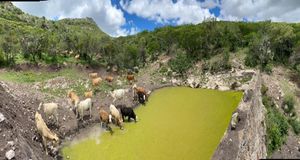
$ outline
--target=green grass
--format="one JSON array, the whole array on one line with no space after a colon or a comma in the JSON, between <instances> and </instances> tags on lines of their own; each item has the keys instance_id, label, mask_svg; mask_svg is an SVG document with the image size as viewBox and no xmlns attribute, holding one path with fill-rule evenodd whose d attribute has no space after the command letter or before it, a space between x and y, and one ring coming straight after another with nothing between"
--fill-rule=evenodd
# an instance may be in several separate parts
<instances>
[{"instance_id":1,"label":"green grass","mask_svg":"<svg viewBox=\"0 0 300 160\"><path fill-rule=\"evenodd\" d=\"M300 121L298 119L290 118L288 121L292 128L295 134L298 135L300 132Z\"/></svg>"},{"instance_id":2,"label":"green grass","mask_svg":"<svg viewBox=\"0 0 300 160\"><path fill-rule=\"evenodd\" d=\"M0 80L7 81L15 82L20 83L29 83L40 82L54 78L60 76L64 76L64 77L76 80L77 79L82 78L81 73L79 73L76 69L66 68L68 69L63 69L57 72L38 71L32 71L34 70L26 71L22 71L18 72L10 70L11 71L4 71L0 73Z\"/></svg>"},{"instance_id":3,"label":"green grass","mask_svg":"<svg viewBox=\"0 0 300 160\"><path fill-rule=\"evenodd\" d=\"M229 123L232 113L236 108L242 96L242 92L222 92L214 90L196 89L181 87L174 87L170 88L164 88L154 92L151 96L146 106L139 106L135 111L140 120L136 123L126 123L124 131L113 126L114 134L104 133L95 139L88 139L81 141L66 147L62 151L65 158L69 155L72 160L97 159L128 159L132 160L149 159L187 159L191 160L196 159L210 159L219 143ZM97 141L101 142L98 145Z\"/></svg>"},{"instance_id":4,"label":"green grass","mask_svg":"<svg viewBox=\"0 0 300 160\"><path fill-rule=\"evenodd\" d=\"M275 151L280 148L282 144L286 141L286 137L288 133L289 125L287 119L276 107L274 102L271 97L268 96L267 93L268 88L264 85L263 84L261 89L262 97L262 101L267 110L266 119L265 118L266 126L266 137L267 153L269 158L273 153Z\"/></svg>"}]
</instances>

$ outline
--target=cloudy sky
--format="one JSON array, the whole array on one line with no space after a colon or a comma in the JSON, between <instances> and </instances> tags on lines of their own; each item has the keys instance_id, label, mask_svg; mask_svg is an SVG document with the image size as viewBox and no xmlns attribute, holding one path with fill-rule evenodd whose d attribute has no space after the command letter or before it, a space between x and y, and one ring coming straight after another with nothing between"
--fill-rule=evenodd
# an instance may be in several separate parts
<instances>
[{"instance_id":1,"label":"cloudy sky","mask_svg":"<svg viewBox=\"0 0 300 160\"><path fill-rule=\"evenodd\" d=\"M14 4L25 12L38 16L44 16L49 19L56 20L67 18L92 17L100 28L106 33L112 36L123 36L137 33L144 30L152 30L158 27L169 25L196 24L202 22L205 18L214 17L220 20L241 21L257 21L266 20L290 22L300 22L300 0L47 0L49 1L35 2L14 2Z\"/></svg>"}]
</instances>

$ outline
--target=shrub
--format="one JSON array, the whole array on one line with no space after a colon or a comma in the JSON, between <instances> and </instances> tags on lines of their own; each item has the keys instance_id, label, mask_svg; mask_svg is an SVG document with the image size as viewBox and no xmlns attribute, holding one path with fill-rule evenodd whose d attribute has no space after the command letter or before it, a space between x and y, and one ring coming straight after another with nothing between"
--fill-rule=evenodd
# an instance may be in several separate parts
<instances>
[{"instance_id":1,"label":"shrub","mask_svg":"<svg viewBox=\"0 0 300 160\"><path fill-rule=\"evenodd\" d=\"M174 59L170 60L169 64L172 70L173 71L174 71L180 74L181 75L182 75L192 66L192 62L188 56L187 56L185 52L181 51L179 51L178 53L177 51L176 57Z\"/></svg>"},{"instance_id":2,"label":"shrub","mask_svg":"<svg viewBox=\"0 0 300 160\"><path fill-rule=\"evenodd\" d=\"M261 69L267 73L267 74L271 74L272 72L273 65L269 63L263 68Z\"/></svg>"},{"instance_id":3,"label":"shrub","mask_svg":"<svg viewBox=\"0 0 300 160\"><path fill-rule=\"evenodd\" d=\"M272 108L269 107L266 118L267 136L266 138L267 142L268 155L272 154L275 150L279 149L280 147L284 142L286 138L286 136L288 132L288 127L289 129L288 123L285 117L275 108L274 107Z\"/></svg>"},{"instance_id":4,"label":"shrub","mask_svg":"<svg viewBox=\"0 0 300 160\"><path fill-rule=\"evenodd\" d=\"M296 119L290 118L288 121L292 128L294 132L294 133L298 135L300 132L300 121Z\"/></svg>"},{"instance_id":5,"label":"shrub","mask_svg":"<svg viewBox=\"0 0 300 160\"><path fill-rule=\"evenodd\" d=\"M211 59L209 63L209 70L213 73L221 71L230 69L231 67L231 66L229 62L229 52L227 51L223 52L225 53L216 56Z\"/></svg>"},{"instance_id":6,"label":"shrub","mask_svg":"<svg viewBox=\"0 0 300 160\"><path fill-rule=\"evenodd\" d=\"M0 66L4 66L5 65L5 61L4 56L2 51L0 49Z\"/></svg>"},{"instance_id":7,"label":"shrub","mask_svg":"<svg viewBox=\"0 0 300 160\"><path fill-rule=\"evenodd\" d=\"M168 71L167 67L163 66L161 68L160 66L159 73L160 73L164 74L165 73Z\"/></svg>"},{"instance_id":8,"label":"shrub","mask_svg":"<svg viewBox=\"0 0 300 160\"><path fill-rule=\"evenodd\" d=\"M286 95L284 98L282 105L283 109L285 113L292 113L290 112L294 111L294 105L295 101L293 96L291 95ZM286 106L288 107L285 107Z\"/></svg>"},{"instance_id":9,"label":"shrub","mask_svg":"<svg viewBox=\"0 0 300 160\"><path fill-rule=\"evenodd\" d=\"M288 129L289 127L287 119L284 116L275 106L275 105L271 97L267 96L266 93L268 89L263 84L261 89L262 95L262 99L264 107L265 106L267 110L266 119L266 133L267 131L266 141L268 156L269 156L276 150L284 143L286 139L286 135L288 134Z\"/></svg>"},{"instance_id":10,"label":"shrub","mask_svg":"<svg viewBox=\"0 0 300 160\"><path fill-rule=\"evenodd\" d=\"M299 64L295 66L295 68L299 74L300 72L300 64Z\"/></svg>"}]
</instances>

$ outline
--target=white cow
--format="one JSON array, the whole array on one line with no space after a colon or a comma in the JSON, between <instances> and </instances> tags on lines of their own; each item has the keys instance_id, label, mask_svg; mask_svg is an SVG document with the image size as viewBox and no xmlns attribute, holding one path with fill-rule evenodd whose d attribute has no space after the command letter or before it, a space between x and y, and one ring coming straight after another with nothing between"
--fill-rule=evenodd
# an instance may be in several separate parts
<instances>
[{"instance_id":1,"label":"white cow","mask_svg":"<svg viewBox=\"0 0 300 160\"><path fill-rule=\"evenodd\" d=\"M58 104L56 103L42 103L42 101L39 105L38 111L39 110L40 110L42 106L44 113L45 113L47 117L54 116L56 120L57 124L58 122L58 110L57 112L58 108Z\"/></svg>"},{"instance_id":2,"label":"white cow","mask_svg":"<svg viewBox=\"0 0 300 160\"><path fill-rule=\"evenodd\" d=\"M83 121L83 112L89 109L90 115L91 118L91 114L92 102L91 98L88 98L84 100L79 102L79 103L76 109L77 110L76 113L77 118L80 111L80 116Z\"/></svg>"},{"instance_id":3,"label":"white cow","mask_svg":"<svg viewBox=\"0 0 300 160\"><path fill-rule=\"evenodd\" d=\"M112 95L113 101L114 102L116 101L114 100L120 99L124 99L125 94L129 92L129 89L118 89L116 90L115 90L111 92L110 93L111 97Z\"/></svg>"}]
</instances>

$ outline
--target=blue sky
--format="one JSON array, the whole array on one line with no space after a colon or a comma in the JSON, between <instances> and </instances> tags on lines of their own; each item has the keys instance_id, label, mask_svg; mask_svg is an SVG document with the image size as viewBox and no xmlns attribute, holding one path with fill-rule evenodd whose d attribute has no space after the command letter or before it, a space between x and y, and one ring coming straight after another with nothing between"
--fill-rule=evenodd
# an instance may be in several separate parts
<instances>
[{"instance_id":1,"label":"blue sky","mask_svg":"<svg viewBox=\"0 0 300 160\"><path fill-rule=\"evenodd\" d=\"M149 30L147 31L152 31L156 28L161 27L167 25L177 25L174 23L168 23L162 24L164 23L158 23L154 20L150 20L146 18L140 17L135 14L131 14L124 10L120 4L120 0L111 0L112 4L113 5L122 10L126 19L128 23L127 23L123 26L122 27L127 30L129 30L133 27L135 27L139 30L137 31ZM220 14L220 7L217 6L213 8L209 8L209 12L215 16L218 17ZM173 3L175 3L178 1L176 0L172 0ZM199 2L203 2L206 0L202 0Z\"/></svg>"},{"instance_id":2,"label":"blue sky","mask_svg":"<svg viewBox=\"0 0 300 160\"><path fill-rule=\"evenodd\" d=\"M269 20L281 22L300 22L300 0L47 0L49 1L37 2L13 2L17 7L30 14L38 16L44 16L49 19L56 20L67 18L80 18L89 17L93 18L101 30L114 37L135 34L144 30L148 30L151 31L158 27L170 25L197 24L210 17L214 17L218 20L235 21L258 21Z\"/></svg>"}]
</instances>

